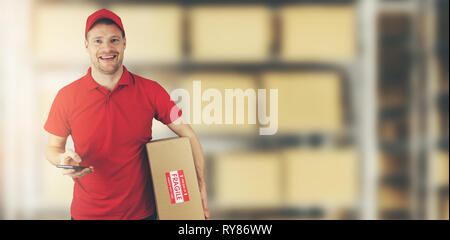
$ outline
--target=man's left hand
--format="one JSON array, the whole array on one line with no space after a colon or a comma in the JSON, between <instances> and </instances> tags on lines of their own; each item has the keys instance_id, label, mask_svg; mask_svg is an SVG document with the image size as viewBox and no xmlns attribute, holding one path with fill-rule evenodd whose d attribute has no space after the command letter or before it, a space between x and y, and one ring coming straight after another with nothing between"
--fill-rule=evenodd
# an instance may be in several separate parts
<instances>
[{"instance_id":1,"label":"man's left hand","mask_svg":"<svg viewBox=\"0 0 450 240\"><path fill-rule=\"evenodd\" d=\"M206 189L202 188L201 187L200 191L202 202L204 212L205 220L209 220L210 216L210 214L208 202Z\"/></svg>"}]
</instances>

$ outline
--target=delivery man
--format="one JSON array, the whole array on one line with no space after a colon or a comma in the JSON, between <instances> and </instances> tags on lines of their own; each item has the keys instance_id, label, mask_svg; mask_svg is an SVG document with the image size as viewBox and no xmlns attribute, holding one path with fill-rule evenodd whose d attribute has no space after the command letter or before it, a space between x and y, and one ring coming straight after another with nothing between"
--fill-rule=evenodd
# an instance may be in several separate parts
<instances>
[{"instance_id":1,"label":"delivery man","mask_svg":"<svg viewBox=\"0 0 450 240\"><path fill-rule=\"evenodd\" d=\"M188 137L190 141L201 194L205 218L209 219L209 212L204 174L204 159L201 146L198 139L190 126L182 121L181 112L164 89L156 82L139 76L130 72L122 64L126 42L125 31L119 16L109 10L101 9L88 17L85 30L85 47L90 57L91 64L86 75L59 90L53 102L44 128L49 134L46 157L53 165L72 165L89 167L82 170L62 169L63 174L73 178L75 182L71 207L71 219L156 219L156 212L152 186L145 146L152 138L152 120L155 118L165 124L180 137ZM65 150L66 139L71 134L76 150Z\"/></svg>"}]
</instances>

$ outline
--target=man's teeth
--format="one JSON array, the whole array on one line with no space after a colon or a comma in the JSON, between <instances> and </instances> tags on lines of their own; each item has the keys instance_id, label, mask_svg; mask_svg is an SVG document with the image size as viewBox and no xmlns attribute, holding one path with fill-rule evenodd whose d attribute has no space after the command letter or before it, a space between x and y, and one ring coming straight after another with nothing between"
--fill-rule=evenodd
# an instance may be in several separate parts
<instances>
[{"instance_id":1,"label":"man's teeth","mask_svg":"<svg viewBox=\"0 0 450 240\"><path fill-rule=\"evenodd\" d=\"M113 58L116 56L114 55L112 56L103 56L100 58L106 59Z\"/></svg>"}]
</instances>

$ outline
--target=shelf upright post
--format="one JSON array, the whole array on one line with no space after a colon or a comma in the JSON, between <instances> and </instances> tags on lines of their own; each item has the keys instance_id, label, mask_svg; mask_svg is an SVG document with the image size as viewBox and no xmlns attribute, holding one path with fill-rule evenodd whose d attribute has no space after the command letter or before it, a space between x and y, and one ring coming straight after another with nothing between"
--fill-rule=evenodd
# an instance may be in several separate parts
<instances>
[{"instance_id":1,"label":"shelf upright post","mask_svg":"<svg viewBox=\"0 0 450 240\"><path fill-rule=\"evenodd\" d=\"M438 139L437 123L438 115L437 111L438 87L438 62L435 49L436 43L436 4L435 0L420 1L421 32L421 36L423 43L424 79L424 115L424 137L425 173L424 185L425 189L425 219L429 220L438 218L437 210L438 194L438 188L435 177L437 172L436 154Z\"/></svg>"},{"instance_id":2,"label":"shelf upright post","mask_svg":"<svg viewBox=\"0 0 450 240\"><path fill-rule=\"evenodd\" d=\"M377 187L378 177L377 154L377 137L376 133L377 117L376 94L377 86L376 82L377 76L377 61L376 63L377 39L376 21L377 15L377 1L369 0L361 0L357 1L358 7L359 24L358 28L359 46L360 53L359 56L359 63L360 67L359 74L359 80L358 107L356 115L357 133L356 137L360 155L361 163L360 168L361 190L360 219L372 220L377 218Z\"/></svg>"}]
</instances>

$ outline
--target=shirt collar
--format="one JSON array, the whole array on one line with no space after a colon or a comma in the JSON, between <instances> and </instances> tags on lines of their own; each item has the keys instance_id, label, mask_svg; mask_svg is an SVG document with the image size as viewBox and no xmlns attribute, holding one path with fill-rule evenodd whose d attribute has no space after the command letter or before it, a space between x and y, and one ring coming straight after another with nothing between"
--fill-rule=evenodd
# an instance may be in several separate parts
<instances>
[{"instance_id":1,"label":"shirt collar","mask_svg":"<svg viewBox=\"0 0 450 240\"><path fill-rule=\"evenodd\" d=\"M91 67L90 66L86 75L86 86L88 89L89 90L95 89L99 87L101 87L101 85L96 82L92 77L91 71ZM121 77L118 83L118 85L129 85L131 81L131 73L127 70L125 66L123 66L123 72Z\"/></svg>"}]
</instances>

